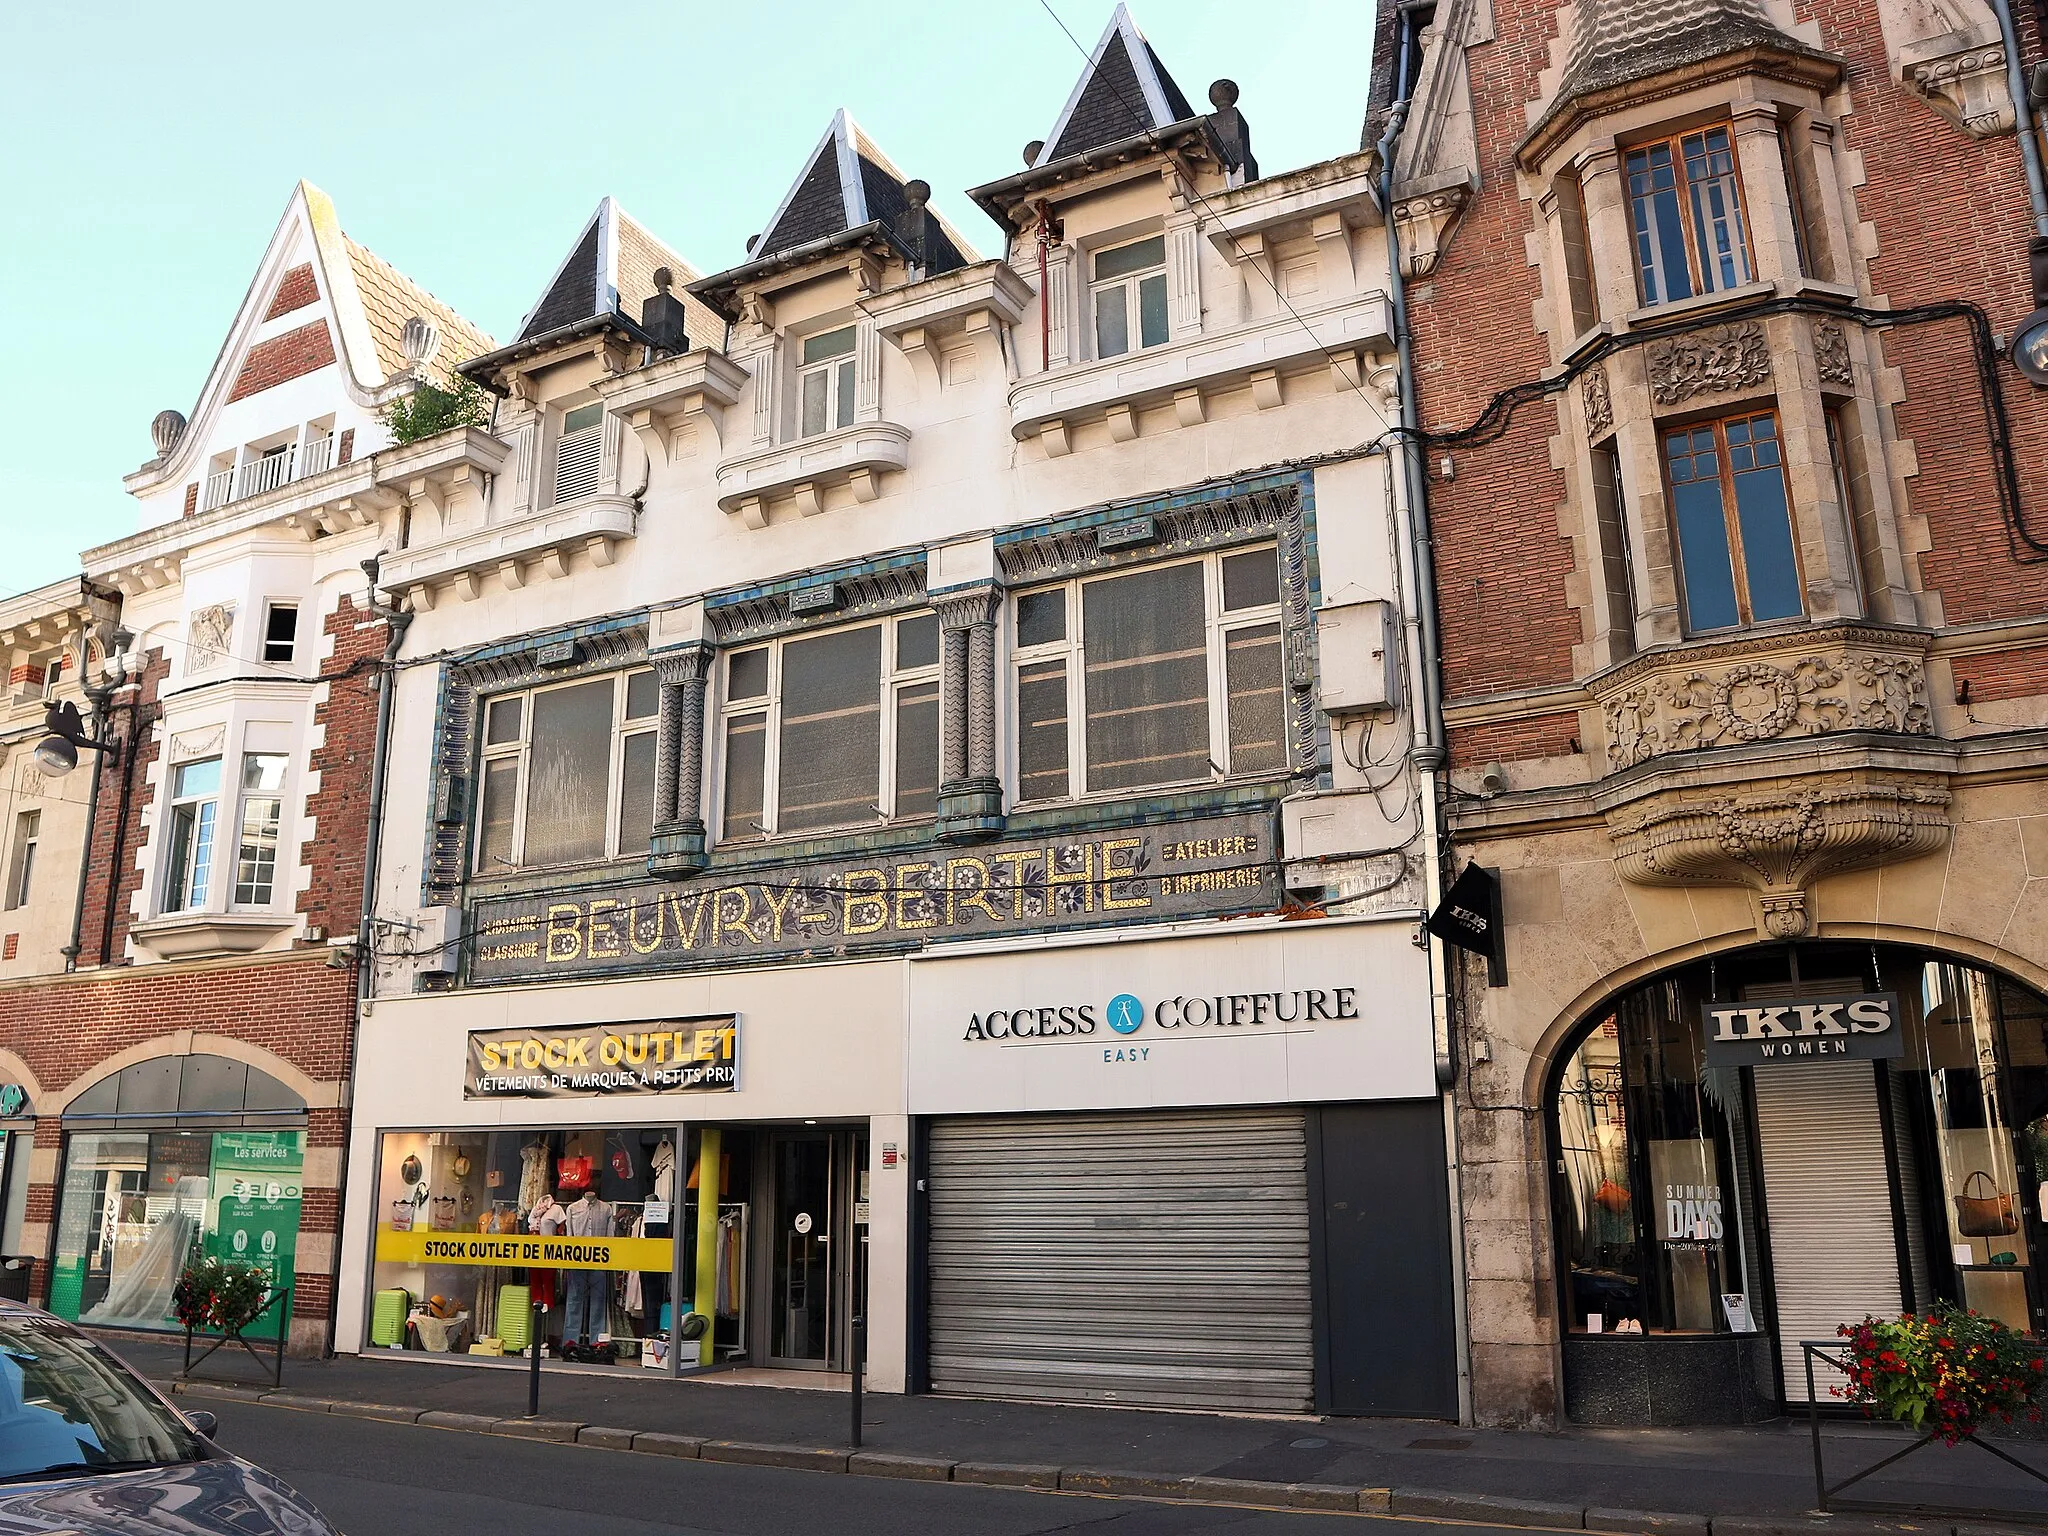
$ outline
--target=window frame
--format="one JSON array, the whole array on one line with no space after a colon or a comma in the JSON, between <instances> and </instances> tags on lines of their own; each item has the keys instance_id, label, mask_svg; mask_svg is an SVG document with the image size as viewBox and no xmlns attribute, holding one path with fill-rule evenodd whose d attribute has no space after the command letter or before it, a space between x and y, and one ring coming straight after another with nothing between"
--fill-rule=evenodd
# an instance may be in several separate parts
<instances>
[{"instance_id":1,"label":"window frame","mask_svg":"<svg viewBox=\"0 0 2048 1536\"><path fill-rule=\"evenodd\" d=\"M847 324L826 328L794 340L795 363L794 440L804 441L854 426L858 407L858 364L860 340L856 324L850 320ZM812 430L806 424L804 395L807 379L820 376L825 378L824 424ZM844 334L847 348L814 362L803 361L807 350L815 343Z\"/></svg>"},{"instance_id":2,"label":"window frame","mask_svg":"<svg viewBox=\"0 0 2048 1536\"><path fill-rule=\"evenodd\" d=\"M1645 308L1712 297L1758 280L1749 215L1750 203L1740 164L1739 144L1730 119L1720 118L1654 135L1625 144L1620 151L1623 198L1629 227L1629 251L1639 301ZM1733 281L1725 284L1709 272L1694 211L1694 183L1687 170L1686 141L1696 139L1703 141L1715 131L1726 134L1729 163L1726 180L1733 193L1734 252L1741 268ZM1645 239L1655 242L1661 257L1662 245L1652 224L1646 228L1639 220L1638 198L1634 185L1636 156L1648 156L1661 147L1670 154L1681 239L1685 251L1688 293L1671 295L1661 262L1656 269L1661 292L1652 297L1642 249ZM1704 188L1720 177L1703 178L1697 185Z\"/></svg>"},{"instance_id":3,"label":"window frame","mask_svg":"<svg viewBox=\"0 0 2048 1536\"><path fill-rule=\"evenodd\" d=\"M489 878L501 874L644 857L646 849L620 849L629 738L659 736L659 684L654 684L655 708L653 713L627 718L634 678L655 676L652 667L643 664L487 694L476 700L477 751L474 804L470 809L472 840L468 861L471 878ZM604 852L592 858L545 865L530 863L525 856L535 697L600 681L611 682L613 697L607 763ZM510 862L496 867L487 866L484 821L486 781L493 763L515 762ZM506 742L489 742L489 715L493 706L514 698L520 700L520 719L516 738Z\"/></svg>"},{"instance_id":4,"label":"window frame","mask_svg":"<svg viewBox=\"0 0 2048 1536\"><path fill-rule=\"evenodd\" d=\"M561 506L597 494L602 488L607 413L601 400L561 406L555 437L551 474L552 505ZM586 439L594 455L589 470L589 485L567 496L563 495L564 454L573 444L580 449ZM595 420L573 429L569 424L573 418L590 411L597 412Z\"/></svg>"},{"instance_id":5,"label":"window frame","mask_svg":"<svg viewBox=\"0 0 2048 1536\"><path fill-rule=\"evenodd\" d=\"M1128 356L1168 343L1171 339L1169 257L1163 231L1089 249L1084 253L1087 266L1087 317L1089 338L1097 360ZM1120 351L1106 352L1102 349L1098 314L1101 295L1114 290L1124 293L1126 344ZM1096 278L1095 269L1101 258L1154 241L1160 242L1160 262L1109 278ZM1144 341L1142 283L1155 277L1160 281L1163 295L1162 311L1164 325L1157 341Z\"/></svg>"},{"instance_id":6,"label":"window frame","mask_svg":"<svg viewBox=\"0 0 2048 1536\"><path fill-rule=\"evenodd\" d=\"M1011 724L1006 769L1014 803L1021 807L1120 799L1212 782L1254 782L1291 774L1287 709L1288 636L1285 581L1280 577L1278 540L1263 539L1157 560L1077 573L1062 580L1019 587L1008 593L1005 604L1009 649L1006 698ZM1147 785L1094 788L1088 784L1085 614L1082 589L1098 581L1197 563L1203 565L1209 771L1200 776ZM1278 627L1282 699L1279 723L1283 765L1276 769L1239 770L1231 764L1228 647L1232 634L1269 625ZM1065 794L1025 799L1021 755L1020 676L1025 670L1056 659L1065 661L1067 785ZM1261 551L1274 560L1275 600L1228 611L1224 607L1223 564L1228 558ZM1065 592L1066 633L1062 639L1026 646L1018 639L1018 610L1023 599L1050 591Z\"/></svg>"},{"instance_id":7,"label":"window frame","mask_svg":"<svg viewBox=\"0 0 2048 1536\"><path fill-rule=\"evenodd\" d=\"M1688 638L1732 634L1751 628L1807 622L1804 566L1799 544L1799 531L1785 459L1782 417L1772 402L1710 416L1657 423L1658 463L1674 557L1672 564L1682 630ZM1731 424L1770 420L1778 474L1793 561L1794 589L1800 604L1798 613L1756 620L1751 594L1748 557L1744 547L1735 471L1726 431ZM1686 581L1686 558L1669 446L1673 434L1697 432L1703 428L1713 432L1723 526L1738 616L1732 625L1700 626L1693 622Z\"/></svg>"},{"instance_id":8,"label":"window frame","mask_svg":"<svg viewBox=\"0 0 2048 1536\"><path fill-rule=\"evenodd\" d=\"M301 605L296 599L284 600L267 600L264 609L264 622L258 641L260 653L258 659L264 664L289 666L297 663L297 642ZM273 633L278 617L287 612L291 615L290 635L282 641ZM283 655L273 654L273 649L282 645Z\"/></svg>"},{"instance_id":9,"label":"window frame","mask_svg":"<svg viewBox=\"0 0 2048 1536\"><path fill-rule=\"evenodd\" d=\"M286 817L286 786L290 777L290 753L244 751L239 760L235 797L233 878L228 893L229 910L269 910L278 904L278 874L286 866L283 857L283 834ZM249 816L253 803L260 801L270 801L275 807L269 822L272 852L264 897L243 897L243 867L250 836ZM281 766L279 783L274 790L248 783L251 762L262 759L275 759Z\"/></svg>"},{"instance_id":10,"label":"window frame","mask_svg":"<svg viewBox=\"0 0 2048 1536\"><path fill-rule=\"evenodd\" d=\"M209 911L218 866L221 837L220 804L225 784L225 755L217 753L209 758L196 758L173 766L170 771L170 793L165 806L165 860L160 882L159 912L162 916ZM184 771L207 762L215 764L219 776L210 792L201 794L178 794L178 782ZM206 835L206 861L203 885L193 892L193 862L203 829ZM190 844L180 834L180 813L190 807ZM210 807L212 814L210 825L205 814Z\"/></svg>"},{"instance_id":11,"label":"window frame","mask_svg":"<svg viewBox=\"0 0 2048 1536\"><path fill-rule=\"evenodd\" d=\"M17 812L9 857L5 903L5 910L17 910L28 905L40 835L41 809L37 808Z\"/></svg>"},{"instance_id":12,"label":"window frame","mask_svg":"<svg viewBox=\"0 0 2048 1536\"><path fill-rule=\"evenodd\" d=\"M710 749L716 763L716 792L711 801L715 843L756 844L787 838L826 837L880 825L909 825L934 819L933 812L902 813L898 808L897 743L904 693L934 683L943 689L944 629L933 609L919 608L772 636L721 648L717 669L718 704ZM884 813L877 818L852 821L840 826L781 830L779 799L784 692L783 685L784 650L790 644L875 626L882 628L878 694L879 716L875 809ZM729 752L731 722L754 715L763 717L761 814L753 833L728 832L727 794L731 782ZM900 665L900 627L918 619L940 625L934 660L926 665ZM730 691L734 659L764 650L768 652L768 673L762 693L735 700ZM942 784L944 699L940 694L938 739L934 741L934 779Z\"/></svg>"}]
</instances>

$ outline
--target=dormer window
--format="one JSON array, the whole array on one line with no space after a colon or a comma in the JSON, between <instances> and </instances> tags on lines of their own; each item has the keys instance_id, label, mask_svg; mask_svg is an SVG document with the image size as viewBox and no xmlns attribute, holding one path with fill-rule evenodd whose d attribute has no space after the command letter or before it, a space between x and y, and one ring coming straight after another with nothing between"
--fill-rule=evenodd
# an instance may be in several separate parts
<instances>
[{"instance_id":1,"label":"dormer window","mask_svg":"<svg viewBox=\"0 0 2048 1536\"><path fill-rule=\"evenodd\" d=\"M1169 334L1164 238L1160 235L1098 252L1093 256L1090 295L1097 358L1107 358L1165 343Z\"/></svg>"},{"instance_id":2,"label":"dormer window","mask_svg":"<svg viewBox=\"0 0 2048 1536\"><path fill-rule=\"evenodd\" d=\"M558 505L595 493L601 474L603 424L603 407L600 402L567 410L564 415L556 452L555 500Z\"/></svg>"},{"instance_id":3,"label":"dormer window","mask_svg":"<svg viewBox=\"0 0 2048 1536\"><path fill-rule=\"evenodd\" d=\"M1718 126L1638 146L1627 153L1627 172L1640 292L1646 306L1732 289L1753 280L1729 128Z\"/></svg>"},{"instance_id":4,"label":"dormer window","mask_svg":"<svg viewBox=\"0 0 2048 1536\"><path fill-rule=\"evenodd\" d=\"M855 403L855 328L850 326L803 339L798 383L800 406L800 436L808 437L853 424Z\"/></svg>"}]
</instances>

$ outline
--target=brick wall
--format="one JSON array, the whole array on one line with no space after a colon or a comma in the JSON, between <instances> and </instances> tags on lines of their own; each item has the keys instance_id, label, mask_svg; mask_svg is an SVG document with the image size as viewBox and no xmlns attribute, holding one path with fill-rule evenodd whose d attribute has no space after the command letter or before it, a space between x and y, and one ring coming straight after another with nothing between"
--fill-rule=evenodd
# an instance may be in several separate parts
<instances>
[{"instance_id":1,"label":"brick wall","mask_svg":"<svg viewBox=\"0 0 2048 1536\"><path fill-rule=\"evenodd\" d=\"M2036 647L1987 653L1955 658L1952 665L1958 691L1968 682L1972 700L1983 701L2035 696L2048 693L2048 647Z\"/></svg>"},{"instance_id":2,"label":"brick wall","mask_svg":"<svg viewBox=\"0 0 2048 1536\"><path fill-rule=\"evenodd\" d=\"M192 482L186 487L183 506L183 516L189 517L195 515L197 510L199 487L198 482Z\"/></svg>"},{"instance_id":3,"label":"brick wall","mask_svg":"<svg viewBox=\"0 0 2048 1536\"><path fill-rule=\"evenodd\" d=\"M1565 755L1578 751L1579 716L1569 712L1490 722L1452 728L1446 734L1452 768L1481 767L1492 761L1504 762Z\"/></svg>"},{"instance_id":4,"label":"brick wall","mask_svg":"<svg viewBox=\"0 0 2048 1536\"><path fill-rule=\"evenodd\" d=\"M146 843L149 807L155 794L146 777L161 751L157 732L153 728L158 692L169 671L168 659L161 650L149 652L137 687L114 700L109 732L120 748L102 770L88 853L84 912L80 933L80 966L118 964L124 952L133 899L142 881L136 858ZM127 786L125 814L121 799Z\"/></svg>"},{"instance_id":5,"label":"brick wall","mask_svg":"<svg viewBox=\"0 0 2048 1536\"><path fill-rule=\"evenodd\" d=\"M282 278L264 318L266 322L318 302L319 294L312 267L309 263L303 263L287 271Z\"/></svg>"},{"instance_id":6,"label":"brick wall","mask_svg":"<svg viewBox=\"0 0 2048 1536\"><path fill-rule=\"evenodd\" d=\"M229 397L230 402L237 401L279 384L312 372L336 361L333 345L325 320L319 320L250 347Z\"/></svg>"},{"instance_id":7,"label":"brick wall","mask_svg":"<svg viewBox=\"0 0 2048 1536\"><path fill-rule=\"evenodd\" d=\"M329 680L327 700L316 709L316 724L324 729L324 743L311 754L310 767L320 774L320 790L308 803L318 833L304 852L310 882L298 906L310 924L323 925L335 936L354 932L359 921L376 715L376 695L370 689L373 663L381 657L389 632L381 621L362 625L366 614L346 595L324 626L333 640L333 654L323 664L322 676Z\"/></svg>"}]
</instances>

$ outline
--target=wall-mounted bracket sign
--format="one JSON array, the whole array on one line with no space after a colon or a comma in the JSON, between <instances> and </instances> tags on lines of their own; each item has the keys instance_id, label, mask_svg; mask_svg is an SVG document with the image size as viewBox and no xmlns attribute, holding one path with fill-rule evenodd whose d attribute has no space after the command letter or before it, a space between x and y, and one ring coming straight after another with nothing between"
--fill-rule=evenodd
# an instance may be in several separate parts
<instances>
[{"instance_id":1,"label":"wall-mounted bracket sign","mask_svg":"<svg viewBox=\"0 0 2048 1536\"><path fill-rule=\"evenodd\" d=\"M1259 811L1094 832L1083 836L992 843L971 849L905 849L895 854L710 872L684 885L646 880L579 889L572 895L542 893L480 898L473 906L469 982L488 983L664 971L802 955L894 951L935 941L1271 910L1282 902L1270 811Z\"/></svg>"},{"instance_id":2,"label":"wall-mounted bracket sign","mask_svg":"<svg viewBox=\"0 0 2048 1536\"><path fill-rule=\"evenodd\" d=\"M1760 1069L1803 1062L1854 1059L1894 1059L1904 1054L1899 997L1889 992L1738 1003L1703 1004L1706 1066L1753 1066Z\"/></svg>"},{"instance_id":3,"label":"wall-mounted bracket sign","mask_svg":"<svg viewBox=\"0 0 2048 1536\"><path fill-rule=\"evenodd\" d=\"M612 1024L470 1031L464 1089L465 1099L596 1097L618 1094L733 1091L737 1085L739 1026L735 1014Z\"/></svg>"},{"instance_id":4,"label":"wall-mounted bracket sign","mask_svg":"<svg viewBox=\"0 0 2048 1536\"><path fill-rule=\"evenodd\" d=\"M21 1085L13 1083L0 1083L0 1119L22 1118L29 1113L30 1102L27 1090Z\"/></svg>"}]
</instances>

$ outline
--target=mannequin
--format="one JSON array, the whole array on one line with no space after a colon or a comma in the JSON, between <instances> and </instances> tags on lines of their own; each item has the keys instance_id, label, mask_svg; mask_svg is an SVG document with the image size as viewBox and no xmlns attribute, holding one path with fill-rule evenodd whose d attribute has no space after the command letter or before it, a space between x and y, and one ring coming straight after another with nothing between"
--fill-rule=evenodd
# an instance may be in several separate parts
<instances>
[{"instance_id":1,"label":"mannequin","mask_svg":"<svg viewBox=\"0 0 2048 1536\"><path fill-rule=\"evenodd\" d=\"M528 1216L528 1229L534 1234L546 1237L558 1236L567 1228L568 1213L554 1194L544 1192ZM553 1310L556 1295L555 1271L535 1268L528 1271L532 1299L544 1308Z\"/></svg>"},{"instance_id":2,"label":"mannequin","mask_svg":"<svg viewBox=\"0 0 2048 1536\"><path fill-rule=\"evenodd\" d=\"M588 1343L592 1332L606 1332L608 1320L609 1271L580 1269L565 1271L565 1306L562 1338L565 1346L573 1342ZM615 1214L612 1206L587 1189L566 1210L567 1235L578 1238L608 1238L615 1234Z\"/></svg>"}]
</instances>

